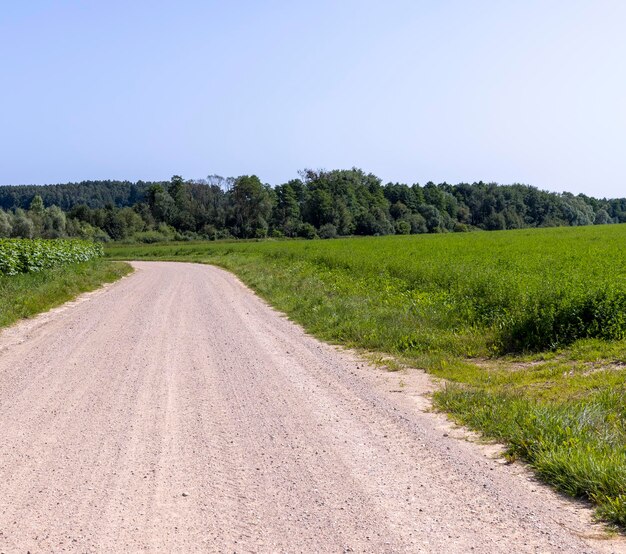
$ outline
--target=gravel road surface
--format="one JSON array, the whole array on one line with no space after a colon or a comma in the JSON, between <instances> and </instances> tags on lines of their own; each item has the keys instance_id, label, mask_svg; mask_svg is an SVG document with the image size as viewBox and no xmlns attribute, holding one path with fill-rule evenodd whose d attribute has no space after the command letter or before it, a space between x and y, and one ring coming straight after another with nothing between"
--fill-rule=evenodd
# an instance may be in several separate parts
<instances>
[{"instance_id":1,"label":"gravel road surface","mask_svg":"<svg viewBox=\"0 0 626 554\"><path fill-rule=\"evenodd\" d=\"M0 333L0 553L79 552L428 552L433 553L626 552L624 541L605 537L586 506L561 498L535 481L520 464L506 465L485 447L460 437L442 415L428 413L424 392L431 382L421 372L391 373L369 366L353 353L320 343L264 303L230 274L217 268L195 264L141 262L133 275L65 306Z\"/></svg>"}]
</instances>

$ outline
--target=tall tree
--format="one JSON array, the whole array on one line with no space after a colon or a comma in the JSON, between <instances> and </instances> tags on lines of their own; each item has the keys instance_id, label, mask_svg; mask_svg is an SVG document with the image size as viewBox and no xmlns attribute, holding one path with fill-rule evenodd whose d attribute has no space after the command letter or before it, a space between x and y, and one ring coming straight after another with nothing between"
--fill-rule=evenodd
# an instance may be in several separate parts
<instances>
[{"instance_id":1,"label":"tall tree","mask_svg":"<svg viewBox=\"0 0 626 554\"><path fill-rule=\"evenodd\" d=\"M230 196L232 201L232 212L233 234L238 237L245 238L262 237L267 235L269 218L272 210L272 199L268 188L264 186L256 175L250 176L241 176L235 180Z\"/></svg>"}]
</instances>

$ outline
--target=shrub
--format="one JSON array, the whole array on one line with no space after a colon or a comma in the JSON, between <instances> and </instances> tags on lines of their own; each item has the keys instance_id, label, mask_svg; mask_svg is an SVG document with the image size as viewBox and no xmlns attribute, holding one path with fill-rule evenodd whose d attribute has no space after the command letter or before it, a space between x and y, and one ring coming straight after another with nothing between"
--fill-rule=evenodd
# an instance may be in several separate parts
<instances>
[{"instance_id":1,"label":"shrub","mask_svg":"<svg viewBox=\"0 0 626 554\"><path fill-rule=\"evenodd\" d=\"M142 243L149 244L168 241L168 237L162 234L157 231L143 231L145 232L136 233L133 237L134 241Z\"/></svg>"},{"instance_id":2,"label":"shrub","mask_svg":"<svg viewBox=\"0 0 626 554\"><path fill-rule=\"evenodd\" d=\"M316 230L314 226L308 223L304 223L298 227L298 236L302 238L308 239L312 239L317 238L317 234Z\"/></svg>"},{"instance_id":3,"label":"shrub","mask_svg":"<svg viewBox=\"0 0 626 554\"><path fill-rule=\"evenodd\" d=\"M401 235L407 235L411 233L411 226L409 222L402 220L400 220L395 223L395 230L396 234Z\"/></svg>"},{"instance_id":4,"label":"shrub","mask_svg":"<svg viewBox=\"0 0 626 554\"><path fill-rule=\"evenodd\" d=\"M319 230L319 234L320 238L325 239L330 239L338 237L337 228L332 224L328 223L321 226Z\"/></svg>"}]
</instances>

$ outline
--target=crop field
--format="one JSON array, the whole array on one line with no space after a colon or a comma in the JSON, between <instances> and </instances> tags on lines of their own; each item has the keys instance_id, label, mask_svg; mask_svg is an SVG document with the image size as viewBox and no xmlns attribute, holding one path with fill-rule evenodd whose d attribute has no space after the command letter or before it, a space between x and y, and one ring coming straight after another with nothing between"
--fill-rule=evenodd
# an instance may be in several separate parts
<instances>
[{"instance_id":1,"label":"crop field","mask_svg":"<svg viewBox=\"0 0 626 554\"><path fill-rule=\"evenodd\" d=\"M102 260L103 249L101 244L81 240L7 239L0 239L0 327L11 325L20 319L30 317L72 299L80 293L92 290L103 284L120 278L132 269L126 264Z\"/></svg>"},{"instance_id":2,"label":"crop field","mask_svg":"<svg viewBox=\"0 0 626 554\"><path fill-rule=\"evenodd\" d=\"M102 244L79 240L66 240L58 239L54 240L36 239L0 239L0 275L12 276L21 273L35 272L59 266L88 261L103 256Z\"/></svg>"},{"instance_id":3,"label":"crop field","mask_svg":"<svg viewBox=\"0 0 626 554\"><path fill-rule=\"evenodd\" d=\"M542 478L567 494L592 500L597 506L599 518L626 527L626 250L626 225L576 228L557 228L483 233L349 239L322 241L201 242L114 246L106 248L106 255L118 259L152 259L214 263L234 272L263 297L315 335L330 342L366 349L391 369L401 370L405 366L422 367L447 383L434 397L434 403L458 421L508 445L508 456L524 458Z\"/></svg>"}]
</instances>

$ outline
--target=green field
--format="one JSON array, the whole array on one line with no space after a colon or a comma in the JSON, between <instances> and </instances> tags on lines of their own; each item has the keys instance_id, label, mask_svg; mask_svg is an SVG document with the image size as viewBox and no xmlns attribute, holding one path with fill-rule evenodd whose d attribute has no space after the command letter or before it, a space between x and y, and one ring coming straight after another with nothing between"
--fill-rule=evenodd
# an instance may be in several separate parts
<instances>
[{"instance_id":1,"label":"green field","mask_svg":"<svg viewBox=\"0 0 626 554\"><path fill-rule=\"evenodd\" d=\"M161 259L213 263L233 271L267 300L323 340L395 356L394 368L412 364L447 380L448 385L435 395L434 403L460 421L508 444L510 457L523 457L546 480L566 493L595 501L601 518L626 527L626 250L626 225L578 227L483 233L385 237L323 241L207 242L107 247L107 255L119 259Z\"/></svg>"}]
</instances>

